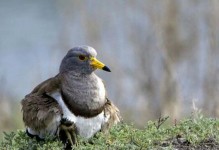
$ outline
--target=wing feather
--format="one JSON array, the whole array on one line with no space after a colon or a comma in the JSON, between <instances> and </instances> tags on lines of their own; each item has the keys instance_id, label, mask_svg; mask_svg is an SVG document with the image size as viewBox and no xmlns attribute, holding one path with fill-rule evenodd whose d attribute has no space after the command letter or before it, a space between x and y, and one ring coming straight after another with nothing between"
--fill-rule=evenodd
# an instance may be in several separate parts
<instances>
[{"instance_id":1,"label":"wing feather","mask_svg":"<svg viewBox=\"0 0 219 150\"><path fill-rule=\"evenodd\" d=\"M48 79L37 86L30 94L26 95L24 99L21 102L23 114L23 120L26 126L38 131L42 129L45 129L50 122L61 115L62 111L56 100L55 100L47 94L47 93L57 89L59 88L59 80L57 75L56 77Z\"/></svg>"},{"instance_id":2,"label":"wing feather","mask_svg":"<svg viewBox=\"0 0 219 150\"><path fill-rule=\"evenodd\" d=\"M119 110L107 97L106 99L107 101L104 108L104 114L107 121L102 125L102 129L100 129L104 132L105 132L114 125L122 121L122 116L121 118Z\"/></svg>"}]
</instances>

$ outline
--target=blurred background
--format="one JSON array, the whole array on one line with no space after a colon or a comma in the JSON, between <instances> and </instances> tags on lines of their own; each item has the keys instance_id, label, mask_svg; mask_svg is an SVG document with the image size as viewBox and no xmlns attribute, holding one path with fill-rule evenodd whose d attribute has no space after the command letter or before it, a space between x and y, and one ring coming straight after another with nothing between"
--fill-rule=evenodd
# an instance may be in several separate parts
<instances>
[{"instance_id":1,"label":"blurred background","mask_svg":"<svg viewBox=\"0 0 219 150\"><path fill-rule=\"evenodd\" d=\"M140 128L144 126L149 119L155 120L161 116L169 116L172 120L191 115L192 111L196 108L200 109L205 116L215 117L219 117L219 11L219 0L160 0L156 1L152 0L113 0L109 1L105 0L98 0L94 1L88 0L40 0L36 1L26 0L0 0L0 7L0 126L0 132L24 128L22 121L20 102L23 97L30 92L38 84L44 80L57 74L61 60L69 49L75 46L82 45L89 45L93 47L97 50L99 59L112 69L112 73L97 71L98 75L105 80L109 98L119 107L125 122L134 123L135 126Z\"/></svg>"}]
</instances>

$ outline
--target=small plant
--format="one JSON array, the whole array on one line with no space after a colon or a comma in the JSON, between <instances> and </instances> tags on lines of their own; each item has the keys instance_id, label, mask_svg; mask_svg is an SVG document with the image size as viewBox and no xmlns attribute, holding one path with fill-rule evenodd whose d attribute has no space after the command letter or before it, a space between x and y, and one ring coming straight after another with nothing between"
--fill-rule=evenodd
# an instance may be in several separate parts
<instances>
[{"instance_id":1,"label":"small plant","mask_svg":"<svg viewBox=\"0 0 219 150\"><path fill-rule=\"evenodd\" d=\"M34 137L33 139L28 136L27 136L25 131L20 130L15 133L16 132L12 132L8 134L6 133L4 133L4 139L1 143L0 146L2 150L46 150L51 149L51 148L55 150L55 149L60 150L58 149L63 149L63 144L58 140L57 139L55 140L50 137L47 137L45 140L45 142L43 141L38 142Z\"/></svg>"},{"instance_id":2,"label":"small plant","mask_svg":"<svg viewBox=\"0 0 219 150\"><path fill-rule=\"evenodd\" d=\"M88 150L105 149L215 149L219 149L219 120L211 118L206 118L200 115L196 115L195 117L191 117L180 121L171 126L163 126L164 122L168 119L168 117L160 118L156 121L149 121L143 130L138 129L131 125L124 124L120 124L111 128L109 132L105 134L101 132L97 133L94 137L88 140L78 137L78 144L76 149L83 150L90 149ZM2 150L14 149L17 150L30 150L63 149L63 144L57 139L51 138L53 137L48 137L45 141L37 142L36 139L32 139L26 135L24 131L20 130L16 132L5 133L4 139L1 143L0 146Z\"/></svg>"}]
</instances>

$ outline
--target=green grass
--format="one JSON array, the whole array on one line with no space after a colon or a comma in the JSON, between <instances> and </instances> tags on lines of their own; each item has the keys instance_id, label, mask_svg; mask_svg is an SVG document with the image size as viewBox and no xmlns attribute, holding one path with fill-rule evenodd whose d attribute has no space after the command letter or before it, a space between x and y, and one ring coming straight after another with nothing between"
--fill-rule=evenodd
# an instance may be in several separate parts
<instances>
[{"instance_id":1,"label":"green grass","mask_svg":"<svg viewBox=\"0 0 219 150\"><path fill-rule=\"evenodd\" d=\"M132 125L124 124L124 123L113 127L107 134L99 133L94 137L89 140L84 139L79 137L78 142L78 146L74 148L83 150L98 149L172 149L176 148L181 149L191 148L196 149L219 149L219 119L207 118L200 116L195 118L188 118L181 121L172 125L163 125L167 118L160 119L154 122L150 121L147 124L144 129L137 129ZM6 133L4 138L0 145L0 149L6 150L7 149L21 150L32 149L42 150L51 149L63 149L63 144L57 139L55 140L50 137L46 138L46 142L38 142L34 139L28 137L22 129L16 132Z\"/></svg>"}]
</instances>

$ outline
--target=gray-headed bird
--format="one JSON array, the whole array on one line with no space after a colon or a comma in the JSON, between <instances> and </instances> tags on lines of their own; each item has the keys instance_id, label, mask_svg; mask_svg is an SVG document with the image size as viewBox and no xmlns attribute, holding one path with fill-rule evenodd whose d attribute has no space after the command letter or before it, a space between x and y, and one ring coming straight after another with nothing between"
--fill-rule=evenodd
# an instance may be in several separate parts
<instances>
[{"instance_id":1,"label":"gray-headed bird","mask_svg":"<svg viewBox=\"0 0 219 150\"><path fill-rule=\"evenodd\" d=\"M79 46L69 50L67 54L63 59L60 66L59 72L56 76L49 79L36 86L30 94L26 95L22 102L23 120L26 127L26 131L29 136L39 139L44 139L46 135L51 135L58 136L65 142L71 145L75 144L76 140L76 134L86 138L90 138L99 131L106 131L115 124L121 121L121 119L118 108L107 98L105 87L102 80L93 72L97 69L101 69L110 72L110 69L101 62L96 59L96 50L88 46Z\"/></svg>"}]
</instances>

